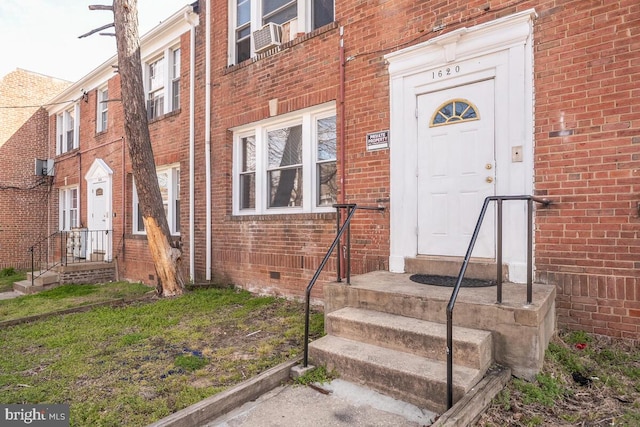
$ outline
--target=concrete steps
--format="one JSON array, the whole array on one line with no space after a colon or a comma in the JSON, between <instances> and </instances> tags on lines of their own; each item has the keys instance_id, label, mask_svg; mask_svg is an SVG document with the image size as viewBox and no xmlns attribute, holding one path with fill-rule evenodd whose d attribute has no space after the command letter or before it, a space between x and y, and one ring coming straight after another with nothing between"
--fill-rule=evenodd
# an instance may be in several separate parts
<instances>
[{"instance_id":1,"label":"concrete steps","mask_svg":"<svg viewBox=\"0 0 640 427\"><path fill-rule=\"evenodd\" d=\"M439 413L446 411L446 308L453 288L418 284L409 280L410 275L379 271L352 277L350 286L343 282L324 284L325 329L328 335L309 344L309 358L312 364L334 369L344 378L364 385L396 398ZM494 361L511 369L512 373L520 378L533 379L541 368L545 350L555 327L555 287L535 284L533 288L533 304L526 304L526 286L510 283L503 283L503 303L496 304L496 287L478 288L461 288L453 317L453 392L454 403L460 399L480 381Z\"/></svg>"},{"instance_id":2,"label":"concrete steps","mask_svg":"<svg viewBox=\"0 0 640 427\"><path fill-rule=\"evenodd\" d=\"M373 310L346 306L327 314L325 318L326 336L311 343L309 347L310 357L313 363L339 372L342 377L355 382L359 382L390 396L436 412L445 412L447 403L446 396L446 325L434 322ZM463 397L482 377L493 361L493 347L491 332L462 327L454 327L454 345L455 361L453 388L454 401Z\"/></svg>"},{"instance_id":3,"label":"concrete steps","mask_svg":"<svg viewBox=\"0 0 640 427\"><path fill-rule=\"evenodd\" d=\"M338 371L341 377L355 382L359 382L390 396L417 406L441 413L446 411L446 363L423 357L407 352L390 349L330 335L328 335L310 344L310 355L314 364L326 366L330 370ZM458 400L480 380L485 373L475 369L464 367L457 367L454 371L454 400Z\"/></svg>"},{"instance_id":4,"label":"concrete steps","mask_svg":"<svg viewBox=\"0 0 640 427\"><path fill-rule=\"evenodd\" d=\"M369 344L401 351L408 351L419 356L439 361L446 362L446 325L382 312L350 307L345 307L328 314L325 320L327 334L354 340L360 340ZM454 339L453 347L457 365L464 366L483 371L489 367L493 360L493 347L491 332L461 327L454 327L453 333Z\"/></svg>"},{"instance_id":5,"label":"concrete steps","mask_svg":"<svg viewBox=\"0 0 640 427\"><path fill-rule=\"evenodd\" d=\"M54 271L48 271L44 273L38 272L34 274L35 278L32 285L32 273L28 271L26 280L15 282L13 286L14 291L26 294L32 294L54 288L60 285L60 277L58 273Z\"/></svg>"}]
</instances>

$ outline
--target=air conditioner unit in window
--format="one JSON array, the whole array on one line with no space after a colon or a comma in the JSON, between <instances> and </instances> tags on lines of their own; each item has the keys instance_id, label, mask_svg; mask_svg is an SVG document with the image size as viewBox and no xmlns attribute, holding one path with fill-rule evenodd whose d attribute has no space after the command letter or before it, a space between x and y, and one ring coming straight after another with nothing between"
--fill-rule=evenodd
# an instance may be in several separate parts
<instances>
[{"instance_id":1,"label":"air conditioner unit in window","mask_svg":"<svg viewBox=\"0 0 640 427\"><path fill-rule=\"evenodd\" d=\"M259 30L253 32L252 34L254 45L254 50L257 54L281 45L282 41L282 28L280 25L273 23L268 23Z\"/></svg>"}]
</instances>

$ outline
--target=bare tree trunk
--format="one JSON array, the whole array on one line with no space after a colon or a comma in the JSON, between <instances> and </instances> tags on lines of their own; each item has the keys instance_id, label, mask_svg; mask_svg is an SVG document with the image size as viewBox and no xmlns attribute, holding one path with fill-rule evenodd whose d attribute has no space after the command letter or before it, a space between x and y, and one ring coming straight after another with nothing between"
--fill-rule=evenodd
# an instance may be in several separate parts
<instances>
[{"instance_id":1,"label":"bare tree trunk","mask_svg":"<svg viewBox=\"0 0 640 427\"><path fill-rule=\"evenodd\" d=\"M158 290L159 294L165 296L175 296L183 293L184 283L180 266L181 251L172 245L170 233L157 178L156 169L149 132L142 74L138 28L137 0L114 0L113 7L118 57L118 66L121 82L121 95L124 113L125 133L138 195L139 205L146 230L148 243L154 262L159 283Z\"/></svg>"}]
</instances>

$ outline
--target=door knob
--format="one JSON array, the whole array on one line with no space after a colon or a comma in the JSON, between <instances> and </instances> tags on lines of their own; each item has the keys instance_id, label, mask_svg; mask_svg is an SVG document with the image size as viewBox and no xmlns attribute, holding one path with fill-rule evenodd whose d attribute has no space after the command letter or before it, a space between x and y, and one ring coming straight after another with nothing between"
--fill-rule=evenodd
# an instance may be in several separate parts
<instances>
[{"instance_id":1,"label":"door knob","mask_svg":"<svg viewBox=\"0 0 640 427\"><path fill-rule=\"evenodd\" d=\"M485 166L486 169L488 170L492 169L493 165L491 163L487 163Z\"/></svg>"},{"instance_id":2,"label":"door knob","mask_svg":"<svg viewBox=\"0 0 640 427\"><path fill-rule=\"evenodd\" d=\"M492 183L494 180L494 178L492 177L487 177L486 180L487 183Z\"/></svg>"}]
</instances>

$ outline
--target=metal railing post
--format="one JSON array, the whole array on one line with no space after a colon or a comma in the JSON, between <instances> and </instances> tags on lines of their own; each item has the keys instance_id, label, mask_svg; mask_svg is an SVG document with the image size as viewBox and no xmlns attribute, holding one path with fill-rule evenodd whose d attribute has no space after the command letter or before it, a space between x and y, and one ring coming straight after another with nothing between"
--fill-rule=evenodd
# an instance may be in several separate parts
<instances>
[{"instance_id":1,"label":"metal railing post","mask_svg":"<svg viewBox=\"0 0 640 427\"><path fill-rule=\"evenodd\" d=\"M34 286L34 246L30 247L31 257L31 285Z\"/></svg>"},{"instance_id":2,"label":"metal railing post","mask_svg":"<svg viewBox=\"0 0 640 427\"><path fill-rule=\"evenodd\" d=\"M503 222L503 200L498 198L497 203L498 212L497 210L497 238L496 236L497 244L497 284L497 303L500 304L502 303L502 258L503 228L502 230Z\"/></svg>"},{"instance_id":3,"label":"metal railing post","mask_svg":"<svg viewBox=\"0 0 640 427\"><path fill-rule=\"evenodd\" d=\"M350 221L347 226L346 247L347 245L346 264L346 280L348 285L350 285L351 273L351 231L350 227L352 226ZM347 209L350 216L351 212L355 212L355 206Z\"/></svg>"},{"instance_id":4,"label":"metal railing post","mask_svg":"<svg viewBox=\"0 0 640 427\"><path fill-rule=\"evenodd\" d=\"M532 282L533 274L532 270L533 246L533 201L530 197L527 201L527 269L527 303L528 305L532 303Z\"/></svg>"},{"instance_id":5,"label":"metal railing post","mask_svg":"<svg viewBox=\"0 0 640 427\"><path fill-rule=\"evenodd\" d=\"M338 245L337 256L337 264L336 268L337 272L337 282L342 282L342 275L341 266L343 261L342 250L341 245ZM336 235L339 231L341 226L341 207L336 205Z\"/></svg>"}]
</instances>

